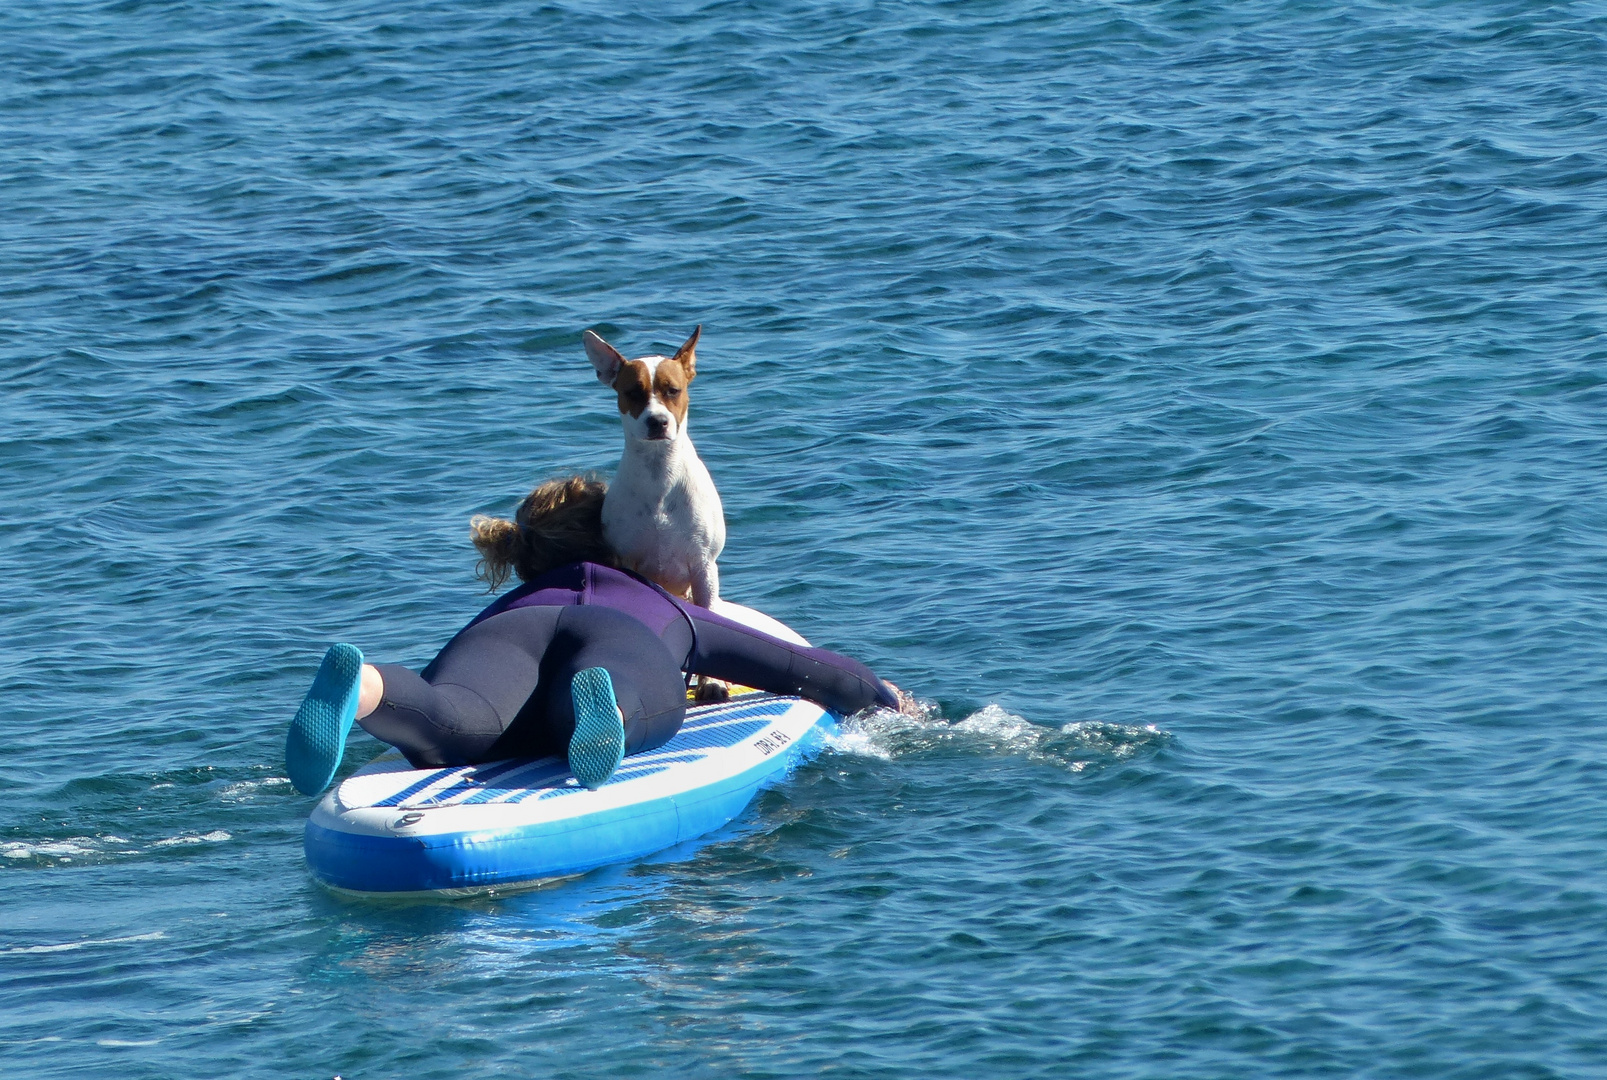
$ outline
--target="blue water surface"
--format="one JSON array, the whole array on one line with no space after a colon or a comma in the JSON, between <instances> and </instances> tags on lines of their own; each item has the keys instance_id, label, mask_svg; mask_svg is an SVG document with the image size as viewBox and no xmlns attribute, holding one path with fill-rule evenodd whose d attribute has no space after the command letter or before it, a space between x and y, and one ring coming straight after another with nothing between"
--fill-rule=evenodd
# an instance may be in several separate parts
<instances>
[{"instance_id":1,"label":"blue water surface","mask_svg":"<svg viewBox=\"0 0 1607 1080\"><path fill-rule=\"evenodd\" d=\"M667 3L73 0L0 8L0 1072L28 1077L1369 1077L1607 1077L1607 755L1599 735L1607 702L1607 10L1602 4L682 0ZM590 326L633 355L670 348L703 325L691 428L729 515L723 590L870 664L931 704L927 718L870 715L710 843L532 892L454 901L374 901L329 893L307 875L299 839L310 804L282 778L283 730L328 641L419 666L486 600L466 534L473 513L507 513L536 479L618 460L618 416L578 345ZM354 735L347 769L379 749Z\"/></svg>"}]
</instances>

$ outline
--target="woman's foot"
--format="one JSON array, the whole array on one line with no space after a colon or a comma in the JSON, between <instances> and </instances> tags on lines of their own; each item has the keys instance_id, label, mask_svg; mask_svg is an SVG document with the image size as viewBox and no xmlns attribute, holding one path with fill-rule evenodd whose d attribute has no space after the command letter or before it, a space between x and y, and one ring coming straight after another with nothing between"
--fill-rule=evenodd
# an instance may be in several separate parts
<instances>
[{"instance_id":1,"label":"woman's foot","mask_svg":"<svg viewBox=\"0 0 1607 1080\"><path fill-rule=\"evenodd\" d=\"M588 789L597 789L608 780L622 760L625 740L622 713L618 707L611 678L606 668L594 667L577 672L571 679L571 692L576 726L568 747L568 762L575 777Z\"/></svg>"},{"instance_id":2,"label":"woman's foot","mask_svg":"<svg viewBox=\"0 0 1607 1080\"><path fill-rule=\"evenodd\" d=\"M342 759L345 740L356 717L364 667L362 653L355 646L341 643L331 646L324 657L312 684L293 719L287 737L284 761L292 783L301 794L316 796L328 787Z\"/></svg>"}]
</instances>

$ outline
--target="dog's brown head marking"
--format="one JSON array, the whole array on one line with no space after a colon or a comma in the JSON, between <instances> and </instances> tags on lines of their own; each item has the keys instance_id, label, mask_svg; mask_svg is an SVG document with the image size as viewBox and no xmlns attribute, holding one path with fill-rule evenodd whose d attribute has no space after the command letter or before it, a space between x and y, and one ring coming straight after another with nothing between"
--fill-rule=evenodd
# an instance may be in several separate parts
<instances>
[{"instance_id":1,"label":"dog's brown head marking","mask_svg":"<svg viewBox=\"0 0 1607 1080\"><path fill-rule=\"evenodd\" d=\"M695 347L699 339L701 331L701 323L694 330L685 343L679 348L671 359L679 363L684 369L686 381L690 381L695 375Z\"/></svg>"},{"instance_id":2,"label":"dog's brown head marking","mask_svg":"<svg viewBox=\"0 0 1607 1080\"><path fill-rule=\"evenodd\" d=\"M638 417L649 404L653 390L653 377L646 363L641 360L623 362L611 388L617 392L619 409L622 414Z\"/></svg>"},{"instance_id":3,"label":"dog's brown head marking","mask_svg":"<svg viewBox=\"0 0 1607 1080\"><path fill-rule=\"evenodd\" d=\"M700 324L688 339L671 358L658 364L652 374L653 392L675 418L677 425L684 425L688 406L688 387L696 372L695 348L701 329Z\"/></svg>"},{"instance_id":4,"label":"dog's brown head marking","mask_svg":"<svg viewBox=\"0 0 1607 1080\"><path fill-rule=\"evenodd\" d=\"M676 431L685 425L689 396L688 387L696 372L695 347L701 332L700 324L672 357L652 356L629 360L595 333L587 331L582 335L583 344L600 380L617 392L619 412L624 416L639 418L657 400L674 419Z\"/></svg>"}]
</instances>

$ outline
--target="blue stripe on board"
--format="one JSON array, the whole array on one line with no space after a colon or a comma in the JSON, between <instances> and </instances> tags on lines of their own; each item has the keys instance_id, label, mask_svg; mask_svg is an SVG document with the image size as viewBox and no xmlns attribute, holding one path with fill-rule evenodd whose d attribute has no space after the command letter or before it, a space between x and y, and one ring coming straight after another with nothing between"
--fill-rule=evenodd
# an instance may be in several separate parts
<instances>
[{"instance_id":1,"label":"blue stripe on board","mask_svg":"<svg viewBox=\"0 0 1607 1080\"><path fill-rule=\"evenodd\" d=\"M696 731L710 726L735 720L761 716L781 716L789 710L796 699L772 698L765 701L753 703L745 703L741 706L723 708L717 713L704 714L694 717L689 716L676 736L688 731Z\"/></svg>"},{"instance_id":2,"label":"blue stripe on board","mask_svg":"<svg viewBox=\"0 0 1607 1080\"><path fill-rule=\"evenodd\" d=\"M733 747L770 725L773 718L763 717L749 720L735 720L705 727L696 731L679 733L672 742L676 750L702 748Z\"/></svg>"},{"instance_id":3,"label":"blue stripe on board","mask_svg":"<svg viewBox=\"0 0 1607 1080\"><path fill-rule=\"evenodd\" d=\"M427 788L441 779L457 771L462 767L457 768L432 770L426 777L422 778L401 791L369 805L376 806L398 806L402 801Z\"/></svg>"},{"instance_id":4,"label":"blue stripe on board","mask_svg":"<svg viewBox=\"0 0 1607 1080\"><path fill-rule=\"evenodd\" d=\"M707 755L696 753L676 755L668 757L656 757L651 761L630 767L620 767L607 782L611 784L629 780L633 780L664 771L671 765L702 760ZM570 784L567 772L562 786L549 785L542 789L533 788L520 793L509 799L508 803L517 803L533 796L543 799L588 790L576 784Z\"/></svg>"},{"instance_id":5,"label":"blue stripe on board","mask_svg":"<svg viewBox=\"0 0 1607 1080\"><path fill-rule=\"evenodd\" d=\"M475 771L461 778L459 782L428 797L417 805L437 805L456 800L460 796L472 793L477 796L485 793L506 790L510 785L506 782L514 775L541 761L557 761L552 758L540 759L511 759L479 766ZM500 778L505 782L493 787L490 782ZM486 801L472 799L466 801Z\"/></svg>"},{"instance_id":6,"label":"blue stripe on board","mask_svg":"<svg viewBox=\"0 0 1607 1080\"><path fill-rule=\"evenodd\" d=\"M753 715L758 710L779 714L792 706L799 699L770 694L744 695L727 702L690 708L681 730L704 726L709 723L742 715Z\"/></svg>"},{"instance_id":7,"label":"blue stripe on board","mask_svg":"<svg viewBox=\"0 0 1607 1080\"><path fill-rule=\"evenodd\" d=\"M518 801L520 791L544 786L555 779L566 778L572 775L566 763L562 759L548 757L528 762L530 771L520 771L516 777L510 775L503 784L476 793L463 801L464 805L506 801Z\"/></svg>"}]
</instances>

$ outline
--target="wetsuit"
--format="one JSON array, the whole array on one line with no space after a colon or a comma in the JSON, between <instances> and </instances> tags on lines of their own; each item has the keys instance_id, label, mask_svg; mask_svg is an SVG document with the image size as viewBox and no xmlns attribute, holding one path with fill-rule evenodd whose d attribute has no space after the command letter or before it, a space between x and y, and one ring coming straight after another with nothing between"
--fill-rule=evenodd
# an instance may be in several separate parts
<instances>
[{"instance_id":1,"label":"wetsuit","mask_svg":"<svg viewBox=\"0 0 1607 1080\"><path fill-rule=\"evenodd\" d=\"M896 708L897 695L865 666L841 654L787 642L666 594L642 578L598 564L578 563L558 568L499 597L458 633L420 674L398 665L377 665L386 686L381 706L357 722L368 732L400 749L415 767L472 764L509 757L563 755L574 728L569 677L587 667L604 667L613 680L616 699L625 715L626 755L653 749L674 737L686 712L682 672L705 675L767 691L807 697L844 716L874 704Z\"/></svg>"}]
</instances>

